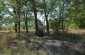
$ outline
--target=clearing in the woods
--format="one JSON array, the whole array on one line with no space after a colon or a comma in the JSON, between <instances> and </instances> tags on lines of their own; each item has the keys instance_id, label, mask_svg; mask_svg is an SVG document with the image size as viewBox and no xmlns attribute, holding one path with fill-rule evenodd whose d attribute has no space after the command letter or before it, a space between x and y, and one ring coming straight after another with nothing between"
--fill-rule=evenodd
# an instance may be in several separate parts
<instances>
[{"instance_id":1,"label":"clearing in the woods","mask_svg":"<svg viewBox=\"0 0 85 55\"><path fill-rule=\"evenodd\" d=\"M35 33L31 31L28 33L28 36L24 31L20 33L20 37L15 37L18 35L12 31L11 32L9 31L1 31L0 34L0 55L4 55L2 54L7 55L11 55L15 54L13 55L19 55L17 54L22 55L30 55L28 54L33 55L37 55L35 54L40 55L53 55L62 54L60 55L64 54L67 55L72 54L77 55L77 54L81 55L80 54L84 55L85 53L84 54L85 48L84 50L85 46L85 40L84 42L85 36L84 38L85 34L85 30L80 30L82 31L78 30L74 30L76 31L72 30L72 31L70 31L67 33L62 34L62 33L55 35L57 34L52 34L48 36L46 37L48 38L39 38L33 34Z\"/></svg>"}]
</instances>

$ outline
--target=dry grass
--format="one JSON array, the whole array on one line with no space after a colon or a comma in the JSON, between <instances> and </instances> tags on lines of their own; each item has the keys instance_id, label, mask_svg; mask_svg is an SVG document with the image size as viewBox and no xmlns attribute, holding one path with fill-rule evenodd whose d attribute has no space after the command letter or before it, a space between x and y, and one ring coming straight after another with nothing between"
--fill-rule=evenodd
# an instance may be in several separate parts
<instances>
[{"instance_id":1,"label":"dry grass","mask_svg":"<svg viewBox=\"0 0 85 55\"><path fill-rule=\"evenodd\" d=\"M38 54L37 52L36 47L33 45L36 43L42 44L46 41L43 39L36 38L35 34L34 36L34 32L29 32L28 34L23 31L22 30L21 35L18 40L18 45L16 46L18 47L14 46L11 47L15 49L16 48L16 50L10 49L12 48L8 46L11 46L9 45L10 41L17 38L16 35L17 34L11 31L3 31L1 32L0 33L0 55L2 55L3 50L1 53L1 48L6 50L4 50L4 55L14 55L12 54L17 55L30 55L28 54L33 55L37 55L37 54L43 55L47 55L47 51L46 50L44 51L41 49L38 50ZM62 45L64 46L60 52L59 55L70 55L68 54L72 55L76 55L81 54L83 55L85 50L84 49L83 47L82 49L83 44L82 44L83 43L85 42L84 39L84 38L82 38L84 40L82 40L82 43L81 43L81 42L78 42L76 43L78 44L74 45L75 46L71 48L68 46L66 46ZM63 41L64 38L67 42L67 39L70 40L74 39L75 40L79 39L77 40L79 41L81 38L81 37L84 37L85 35L85 30L71 30L73 31L69 31L68 33L63 33L63 36L62 37L57 35L58 36L54 35L56 38L57 36L57 40L58 38L61 39ZM28 40L28 44L30 42L31 43L28 48L24 47L23 39L24 40ZM48 49L51 47L52 47L52 50L48 50L51 51L53 50L53 46L50 46ZM48 55L52 55L55 53L52 52ZM55 38L53 36L50 37ZM52 43L52 45L54 44L56 43ZM56 52L55 54L57 54Z\"/></svg>"},{"instance_id":2,"label":"dry grass","mask_svg":"<svg viewBox=\"0 0 85 55\"><path fill-rule=\"evenodd\" d=\"M77 29L73 30L69 30L68 33L80 34L85 34L85 29Z\"/></svg>"},{"instance_id":3,"label":"dry grass","mask_svg":"<svg viewBox=\"0 0 85 55\"><path fill-rule=\"evenodd\" d=\"M9 43L11 40L16 38L16 34L12 32L7 32L9 31L5 32L7 31L3 32L0 32L0 46L3 47L8 47Z\"/></svg>"}]
</instances>

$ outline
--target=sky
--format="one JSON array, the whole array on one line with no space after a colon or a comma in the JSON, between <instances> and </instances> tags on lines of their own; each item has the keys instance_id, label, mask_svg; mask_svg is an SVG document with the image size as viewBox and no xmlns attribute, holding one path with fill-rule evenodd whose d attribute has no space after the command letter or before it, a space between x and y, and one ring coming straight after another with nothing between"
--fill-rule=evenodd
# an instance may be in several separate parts
<instances>
[{"instance_id":1,"label":"sky","mask_svg":"<svg viewBox=\"0 0 85 55\"><path fill-rule=\"evenodd\" d=\"M46 24L45 18L44 14L41 14L40 12L37 12L37 17L40 21L41 19L41 21L45 26ZM13 12L13 9L11 8L8 9L10 10L8 11ZM9 17L10 15L11 14L6 14L5 17ZM32 12L32 16L34 16L34 12ZM7 26L5 25L3 24L3 26ZM49 17L48 18L49 20Z\"/></svg>"},{"instance_id":2,"label":"sky","mask_svg":"<svg viewBox=\"0 0 85 55\"><path fill-rule=\"evenodd\" d=\"M41 21L45 26L46 24L44 14L41 15L40 12L37 12L37 17L40 21L41 19ZM13 12L13 9L11 8L8 9L10 10L8 11ZM6 14L5 17L9 16L11 15ZM34 14L34 13L33 12L33 14Z\"/></svg>"}]
</instances>

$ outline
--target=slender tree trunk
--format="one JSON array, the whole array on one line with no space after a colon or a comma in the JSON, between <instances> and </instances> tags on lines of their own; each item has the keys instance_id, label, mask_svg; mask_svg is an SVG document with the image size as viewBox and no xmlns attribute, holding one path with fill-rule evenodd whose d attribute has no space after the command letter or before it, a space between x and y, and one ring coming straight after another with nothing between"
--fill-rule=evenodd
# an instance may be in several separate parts
<instances>
[{"instance_id":1,"label":"slender tree trunk","mask_svg":"<svg viewBox=\"0 0 85 55\"><path fill-rule=\"evenodd\" d=\"M15 28L17 28L17 33L19 37L20 35L20 19L21 7L21 1L19 0L14 0L16 1L18 6L17 5L16 12L17 16L18 14L17 20L17 24L15 24Z\"/></svg>"},{"instance_id":2,"label":"slender tree trunk","mask_svg":"<svg viewBox=\"0 0 85 55\"><path fill-rule=\"evenodd\" d=\"M15 28L15 33L17 33L17 19L15 22L15 27L14 30ZM17 9L13 8L14 10L14 14L16 14L16 10Z\"/></svg>"},{"instance_id":3,"label":"slender tree trunk","mask_svg":"<svg viewBox=\"0 0 85 55\"><path fill-rule=\"evenodd\" d=\"M61 24L60 26L61 22L61 9L60 11L59 17L58 26L58 33L60 30L60 28Z\"/></svg>"},{"instance_id":4,"label":"slender tree trunk","mask_svg":"<svg viewBox=\"0 0 85 55\"><path fill-rule=\"evenodd\" d=\"M49 34L49 26L48 17L49 11L47 11L46 6L47 8L45 0L43 0L44 4L45 4L44 8L45 18L46 18L46 22L47 34Z\"/></svg>"},{"instance_id":5,"label":"slender tree trunk","mask_svg":"<svg viewBox=\"0 0 85 55\"><path fill-rule=\"evenodd\" d=\"M1 23L0 25L0 31L1 29Z\"/></svg>"},{"instance_id":6,"label":"slender tree trunk","mask_svg":"<svg viewBox=\"0 0 85 55\"><path fill-rule=\"evenodd\" d=\"M64 19L62 15L62 33L64 30Z\"/></svg>"},{"instance_id":7,"label":"slender tree trunk","mask_svg":"<svg viewBox=\"0 0 85 55\"><path fill-rule=\"evenodd\" d=\"M63 0L62 11L62 33L64 30L64 16L63 18L64 10L64 2Z\"/></svg>"},{"instance_id":8,"label":"slender tree trunk","mask_svg":"<svg viewBox=\"0 0 85 55\"><path fill-rule=\"evenodd\" d=\"M38 29L37 18L37 12L36 8L34 8L34 12L35 18L35 27L36 35L38 35Z\"/></svg>"},{"instance_id":9,"label":"slender tree trunk","mask_svg":"<svg viewBox=\"0 0 85 55\"><path fill-rule=\"evenodd\" d=\"M18 36L20 36L20 22L18 22Z\"/></svg>"},{"instance_id":10,"label":"slender tree trunk","mask_svg":"<svg viewBox=\"0 0 85 55\"><path fill-rule=\"evenodd\" d=\"M37 20L38 22L37 17L37 12L35 0L31 1L31 2L33 6L33 8L35 19L35 34L38 35L38 25Z\"/></svg>"},{"instance_id":11,"label":"slender tree trunk","mask_svg":"<svg viewBox=\"0 0 85 55\"><path fill-rule=\"evenodd\" d=\"M24 16L25 19L25 23L26 31L28 34L28 22L27 17L27 13L25 13L25 18Z\"/></svg>"},{"instance_id":12,"label":"slender tree trunk","mask_svg":"<svg viewBox=\"0 0 85 55\"><path fill-rule=\"evenodd\" d=\"M58 22L57 32L59 32L60 28L60 16Z\"/></svg>"},{"instance_id":13,"label":"slender tree trunk","mask_svg":"<svg viewBox=\"0 0 85 55\"><path fill-rule=\"evenodd\" d=\"M48 17L48 13L46 16L46 11L44 11L45 13L46 22L47 34L49 34L49 26Z\"/></svg>"},{"instance_id":14,"label":"slender tree trunk","mask_svg":"<svg viewBox=\"0 0 85 55\"><path fill-rule=\"evenodd\" d=\"M15 23L15 31L17 34L17 23Z\"/></svg>"},{"instance_id":15,"label":"slender tree trunk","mask_svg":"<svg viewBox=\"0 0 85 55\"><path fill-rule=\"evenodd\" d=\"M20 36L20 6L17 11L18 11L18 20L17 24L18 26L18 30L17 30L18 32L18 36Z\"/></svg>"}]
</instances>

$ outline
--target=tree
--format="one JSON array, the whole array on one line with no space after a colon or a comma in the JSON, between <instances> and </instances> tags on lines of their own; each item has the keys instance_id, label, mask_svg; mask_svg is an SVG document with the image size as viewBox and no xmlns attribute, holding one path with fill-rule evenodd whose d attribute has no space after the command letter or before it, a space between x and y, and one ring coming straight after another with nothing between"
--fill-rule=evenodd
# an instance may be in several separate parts
<instances>
[{"instance_id":1,"label":"tree","mask_svg":"<svg viewBox=\"0 0 85 55\"><path fill-rule=\"evenodd\" d=\"M84 17L85 13L84 15L85 11L85 6L84 8L85 2L84 4L85 1L83 0L72 0L70 5L68 9L66 10L68 11L67 16L69 19L69 23L70 23L69 27L72 28L72 27L75 28L84 28L85 27L84 23L85 24L84 20L85 22L85 15Z\"/></svg>"},{"instance_id":2,"label":"tree","mask_svg":"<svg viewBox=\"0 0 85 55\"><path fill-rule=\"evenodd\" d=\"M38 35L38 29L37 18L37 11L36 7L37 9L36 5L36 1L35 0L31 0L32 6L33 12L34 10L35 22L35 29L36 33L35 31L36 35Z\"/></svg>"},{"instance_id":3,"label":"tree","mask_svg":"<svg viewBox=\"0 0 85 55\"><path fill-rule=\"evenodd\" d=\"M46 21L47 32L49 35L49 25L48 18L49 10L48 12L46 8L48 7L47 6L46 1L44 0L44 5L45 3L44 8L44 10Z\"/></svg>"}]
</instances>

